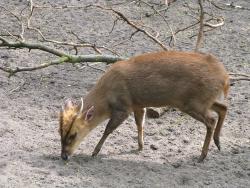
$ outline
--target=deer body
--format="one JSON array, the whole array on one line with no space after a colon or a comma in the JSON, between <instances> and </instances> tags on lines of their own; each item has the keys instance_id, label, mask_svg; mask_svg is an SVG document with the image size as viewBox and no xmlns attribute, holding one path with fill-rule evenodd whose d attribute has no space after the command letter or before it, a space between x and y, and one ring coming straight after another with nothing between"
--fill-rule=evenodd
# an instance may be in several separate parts
<instances>
[{"instance_id":1,"label":"deer body","mask_svg":"<svg viewBox=\"0 0 250 188\"><path fill-rule=\"evenodd\" d=\"M214 57L210 55L199 53L170 51L172 52L163 52L149 53L134 57L128 60L115 63L101 78L85 98L81 107L70 102L66 103L61 114L61 128L68 132L68 135L61 133L62 141L62 158L66 159L69 154L70 156L76 147L87 134L100 123L106 119L110 119L108 123L103 136L97 145L93 153L94 157L99 152L107 136L121 124L128 116L133 111L138 131L138 142L140 151L143 147L143 125L146 107L159 107L168 105L179 109L205 124L207 128L207 132L201 155L198 161L202 161L206 156L214 128L215 128L214 139L216 145L220 150L219 135L226 114L227 108L219 99L226 96L229 86L229 76L221 63ZM69 109L75 109L75 114L70 127L64 120L67 116ZM66 142L68 136L73 134L77 134L76 138L69 145ZM216 120L211 113L215 111L218 115L218 121L215 127Z\"/></svg>"}]
</instances>

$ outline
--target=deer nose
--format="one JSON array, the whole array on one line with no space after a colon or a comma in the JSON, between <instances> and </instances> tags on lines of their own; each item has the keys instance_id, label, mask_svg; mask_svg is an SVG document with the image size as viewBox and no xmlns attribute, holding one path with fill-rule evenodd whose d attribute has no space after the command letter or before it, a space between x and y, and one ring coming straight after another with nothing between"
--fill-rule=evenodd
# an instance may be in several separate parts
<instances>
[{"instance_id":1,"label":"deer nose","mask_svg":"<svg viewBox=\"0 0 250 188\"><path fill-rule=\"evenodd\" d=\"M67 161L69 157L68 157L67 153L61 153L61 158L66 161Z\"/></svg>"}]
</instances>

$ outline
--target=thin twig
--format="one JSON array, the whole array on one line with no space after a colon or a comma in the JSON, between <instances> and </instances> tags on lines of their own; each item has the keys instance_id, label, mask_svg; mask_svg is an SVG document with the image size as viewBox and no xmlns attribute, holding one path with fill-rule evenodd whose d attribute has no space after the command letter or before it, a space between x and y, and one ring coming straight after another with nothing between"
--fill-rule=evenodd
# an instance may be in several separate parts
<instances>
[{"instance_id":1,"label":"thin twig","mask_svg":"<svg viewBox=\"0 0 250 188\"><path fill-rule=\"evenodd\" d=\"M144 3L145 4L151 8L151 10L152 8L154 12L162 18L167 25L167 26L169 29L171 33L173 41L173 46L175 46L176 42L175 32L174 34L173 30L168 21L165 17L166 16L164 16L156 9L155 8L155 7L151 5L147 2L141 0L140 2ZM167 4L169 3L171 2L167 2Z\"/></svg>"},{"instance_id":2,"label":"thin twig","mask_svg":"<svg viewBox=\"0 0 250 188\"><path fill-rule=\"evenodd\" d=\"M36 31L40 36L41 37L43 42L48 42L60 45L70 46L74 48L76 52L76 54L78 53L78 49L76 49L80 47L85 48L91 48L96 52L99 54L102 54L101 50L99 48L105 49L105 50L110 52L116 55L118 55L117 53L110 49L104 46L97 46L97 45L84 42L82 43L66 42L56 41L58 40L53 40L46 38L40 29L36 28L31 26L31 22L32 16L34 12L34 9L38 7L33 4L32 0L30 2L30 13L27 19L27 27L28 29ZM71 33L79 39L79 38L75 33L71 32Z\"/></svg>"},{"instance_id":3,"label":"thin twig","mask_svg":"<svg viewBox=\"0 0 250 188\"><path fill-rule=\"evenodd\" d=\"M229 79L233 82L238 81L250 81L250 78L242 77L232 77Z\"/></svg>"},{"instance_id":4,"label":"thin twig","mask_svg":"<svg viewBox=\"0 0 250 188\"><path fill-rule=\"evenodd\" d=\"M103 10L111 11L121 18L123 20L129 25L136 29L136 32L141 32L143 33L159 45L165 50L168 50L168 48L159 40L147 31L142 28L138 27L134 22L128 19L125 15L118 11L111 8L100 6L102 5L93 5L91 6L99 8Z\"/></svg>"},{"instance_id":5,"label":"thin twig","mask_svg":"<svg viewBox=\"0 0 250 188\"><path fill-rule=\"evenodd\" d=\"M217 18L217 21L220 22L216 24L212 24L208 22L206 22L205 21L204 26L209 26L207 27L215 28L223 26L225 22L224 23L224 19L222 16L221 18Z\"/></svg>"},{"instance_id":6,"label":"thin twig","mask_svg":"<svg viewBox=\"0 0 250 188\"><path fill-rule=\"evenodd\" d=\"M195 51L198 51L201 45L202 40L203 42L204 32L204 13L203 4L203 0L198 0L200 8L200 26L198 35L196 44Z\"/></svg>"},{"instance_id":7,"label":"thin twig","mask_svg":"<svg viewBox=\"0 0 250 188\"><path fill-rule=\"evenodd\" d=\"M105 46L101 46L93 44L86 42L82 39L75 33L72 31L71 30L71 34L75 36L79 41L85 43L83 44L71 43L71 45L73 45L75 47L89 47L93 49L99 54L103 54L102 53L100 49L103 49L109 52L110 52L115 55L120 56L120 54L119 54L115 51ZM66 45L69 44L68 42Z\"/></svg>"},{"instance_id":8,"label":"thin twig","mask_svg":"<svg viewBox=\"0 0 250 188\"><path fill-rule=\"evenodd\" d=\"M21 84L20 84L15 88L10 90L9 93L12 93L20 90L26 83L26 82L24 79Z\"/></svg>"},{"instance_id":9,"label":"thin twig","mask_svg":"<svg viewBox=\"0 0 250 188\"><path fill-rule=\"evenodd\" d=\"M225 4L225 5L230 7L231 8L239 9L246 10L250 10L250 8L249 7L245 7L233 4L235 3L233 2L229 3L231 4Z\"/></svg>"},{"instance_id":10,"label":"thin twig","mask_svg":"<svg viewBox=\"0 0 250 188\"><path fill-rule=\"evenodd\" d=\"M24 25L21 18L11 11L2 6L0 6L0 8L4 9L4 10L14 16L17 20L21 28L21 32L18 36L19 38L15 37L17 41L18 39L19 41L19 39L20 37L23 42L24 40L24 33L25 29L24 31ZM10 34L10 35L15 36L11 34ZM9 34L9 32L7 33Z\"/></svg>"},{"instance_id":11,"label":"thin twig","mask_svg":"<svg viewBox=\"0 0 250 188\"><path fill-rule=\"evenodd\" d=\"M105 70L99 68L93 67L95 66L88 64L90 63L86 63L86 66L91 68L95 70L102 71L100 72L105 72Z\"/></svg>"},{"instance_id":12,"label":"thin twig","mask_svg":"<svg viewBox=\"0 0 250 188\"><path fill-rule=\"evenodd\" d=\"M238 76L249 77L250 79L250 75L249 75L242 73L236 73L230 72L229 75L234 75L232 76L236 75Z\"/></svg>"},{"instance_id":13,"label":"thin twig","mask_svg":"<svg viewBox=\"0 0 250 188\"><path fill-rule=\"evenodd\" d=\"M217 29L215 28L217 27L209 29L208 30L204 30L203 33L204 35L209 32L215 30L213 29ZM191 39L196 36L198 35L196 34L189 36L190 40Z\"/></svg>"},{"instance_id":14,"label":"thin twig","mask_svg":"<svg viewBox=\"0 0 250 188\"><path fill-rule=\"evenodd\" d=\"M34 5L34 8L41 9L46 9L44 8L49 9L85 9L87 7L89 6L78 6L66 5L60 6L58 5L52 6L53 5L49 6L44 6Z\"/></svg>"},{"instance_id":15,"label":"thin twig","mask_svg":"<svg viewBox=\"0 0 250 188\"><path fill-rule=\"evenodd\" d=\"M183 28L177 30L177 32L176 30L174 34L176 35L177 34L180 32L184 31L193 27L199 24L201 22L196 22L192 24Z\"/></svg>"},{"instance_id":16,"label":"thin twig","mask_svg":"<svg viewBox=\"0 0 250 188\"><path fill-rule=\"evenodd\" d=\"M229 11L229 9L227 9L223 8L218 5L213 1L209 0L210 3L216 8L221 10L225 10Z\"/></svg>"}]
</instances>

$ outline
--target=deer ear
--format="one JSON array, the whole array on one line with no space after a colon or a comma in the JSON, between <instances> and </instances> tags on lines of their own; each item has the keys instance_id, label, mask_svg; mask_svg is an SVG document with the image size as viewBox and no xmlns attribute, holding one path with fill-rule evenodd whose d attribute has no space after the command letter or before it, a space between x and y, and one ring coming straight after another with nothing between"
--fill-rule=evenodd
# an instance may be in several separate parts
<instances>
[{"instance_id":1,"label":"deer ear","mask_svg":"<svg viewBox=\"0 0 250 188\"><path fill-rule=\"evenodd\" d=\"M94 112L94 106L91 106L87 111L85 114L85 121L89 121L93 118Z\"/></svg>"}]
</instances>

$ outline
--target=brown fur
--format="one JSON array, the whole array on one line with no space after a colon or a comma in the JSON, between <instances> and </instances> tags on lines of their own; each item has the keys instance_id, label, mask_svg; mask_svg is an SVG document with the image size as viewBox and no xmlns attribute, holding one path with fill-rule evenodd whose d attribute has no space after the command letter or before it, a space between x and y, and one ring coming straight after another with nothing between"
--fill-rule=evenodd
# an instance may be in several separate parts
<instances>
[{"instance_id":1,"label":"brown fur","mask_svg":"<svg viewBox=\"0 0 250 188\"><path fill-rule=\"evenodd\" d=\"M63 111L60 112L60 126L59 130L61 134L62 137L65 137L66 133L69 131L70 127L71 124L72 126L72 121L77 114L78 112L78 108L71 108L71 109Z\"/></svg>"},{"instance_id":2,"label":"brown fur","mask_svg":"<svg viewBox=\"0 0 250 188\"><path fill-rule=\"evenodd\" d=\"M127 118L129 113L135 112L138 131L138 143L141 150L143 146L143 130L142 125L144 112L143 108L148 107L159 107L168 105L179 109L205 124L207 128L207 132L200 160L201 161L206 157L208 148L215 125L216 120L212 117L211 112L216 112L219 116L219 128L217 128L215 143L219 149L219 135L224 118L227 110L225 105L218 101L220 95L226 96L229 88L229 77L223 66L214 56L200 53L171 51L169 52L163 52L149 53L134 57L128 60L115 63L100 79L95 86L84 99L83 111L79 114L80 105L75 105L61 113L62 138L67 134L63 132L73 131L79 134L78 139L69 151L62 150L70 155L77 146L86 135L101 122L106 119L110 119L103 136L95 149L93 156L98 153L108 135L115 129ZM92 115L87 110L94 106L94 111ZM70 125L73 129L69 130ZM92 117L87 120L86 117ZM75 119L71 125L72 119Z\"/></svg>"}]
</instances>

